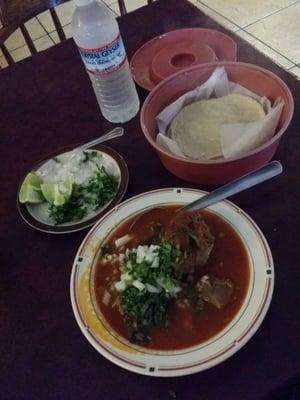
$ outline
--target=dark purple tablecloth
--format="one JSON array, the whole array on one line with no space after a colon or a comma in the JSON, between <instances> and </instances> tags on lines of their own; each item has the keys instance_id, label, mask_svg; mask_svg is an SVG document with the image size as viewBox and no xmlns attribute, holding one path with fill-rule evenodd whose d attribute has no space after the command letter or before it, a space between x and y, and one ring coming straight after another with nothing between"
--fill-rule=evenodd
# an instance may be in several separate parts
<instances>
[{"instance_id":1,"label":"dark purple tablecloth","mask_svg":"<svg viewBox=\"0 0 300 400\"><path fill-rule=\"evenodd\" d=\"M297 80L232 33L238 42L238 60L258 64L271 70L281 77L292 90L295 101L295 115L275 157L284 164L284 174L272 181L235 197L234 201L254 218L266 236L274 256L276 275L275 291L270 309L260 329L244 348L232 357L215 368L187 377L163 379L140 376L126 371L109 362L94 350L83 336L74 318L70 302L69 283L73 257L86 232L63 236L48 235L31 229L21 220L16 207L16 193L18 184L32 164L66 145L87 141L113 128L101 116L87 76L72 39L0 72L0 141L1 145L0 254L0 399L5 400L40 399L165 400L172 399L217 400L222 399L239 400L278 399L297 400L300 396L297 380L299 376L299 291L300 205L299 186L300 138L299 134L300 84ZM162 0L121 18L120 26L130 58L138 47L156 35L173 29L193 26L223 29L184 0ZM152 189L173 186L192 186L173 176L162 167L157 157L143 137L138 117L125 125L126 136L111 142L111 146L121 153L127 161L130 172L130 182L126 197ZM147 93L139 89L140 100L144 100Z\"/></svg>"}]
</instances>

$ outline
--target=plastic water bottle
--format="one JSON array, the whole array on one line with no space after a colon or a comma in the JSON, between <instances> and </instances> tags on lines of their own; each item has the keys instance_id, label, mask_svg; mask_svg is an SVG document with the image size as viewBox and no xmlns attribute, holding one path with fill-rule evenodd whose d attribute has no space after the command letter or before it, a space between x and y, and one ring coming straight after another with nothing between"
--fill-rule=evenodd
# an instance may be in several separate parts
<instances>
[{"instance_id":1,"label":"plastic water bottle","mask_svg":"<svg viewBox=\"0 0 300 400\"><path fill-rule=\"evenodd\" d=\"M80 54L89 75L103 116L108 120L115 123L125 122L133 118L139 112L139 100L131 74L125 50L117 22L113 14L105 5L94 0L75 0L76 7L73 15L72 22L73 37L79 49Z\"/></svg>"}]
</instances>

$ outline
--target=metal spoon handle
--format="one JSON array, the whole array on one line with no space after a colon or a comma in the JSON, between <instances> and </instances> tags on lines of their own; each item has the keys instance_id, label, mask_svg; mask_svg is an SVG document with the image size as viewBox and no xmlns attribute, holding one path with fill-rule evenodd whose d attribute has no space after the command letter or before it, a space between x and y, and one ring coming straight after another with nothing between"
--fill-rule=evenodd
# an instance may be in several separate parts
<instances>
[{"instance_id":1,"label":"metal spoon handle","mask_svg":"<svg viewBox=\"0 0 300 400\"><path fill-rule=\"evenodd\" d=\"M76 150L82 150L87 149L105 141L108 140L118 137L123 135L124 131L125 130L121 127L116 127L116 128L104 135L99 137L98 138L93 140L78 147Z\"/></svg>"},{"instance_id":2,"label":"metal spoon handle","mask_svg":"<svg viewBox=\"0 0 300 400\"><path fill-rule=\"evenodd\" d=\"M281 173L283 169L281 163L277 161L274 161L264 166L259 168L254 171L243 176L223 186L222 186L206 195L182 208L180 211L192 211L208 207L209 206L238 193L265 181Z\"/></svg>"}]
</instances>

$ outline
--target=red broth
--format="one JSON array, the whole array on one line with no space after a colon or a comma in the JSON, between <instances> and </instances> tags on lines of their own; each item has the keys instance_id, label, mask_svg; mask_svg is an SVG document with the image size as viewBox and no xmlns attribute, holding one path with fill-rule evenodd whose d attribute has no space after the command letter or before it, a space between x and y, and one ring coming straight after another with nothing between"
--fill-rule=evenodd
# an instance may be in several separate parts
<instances>
[{"instance_id":1,"label":"red broth","mask_svg":"<svg viewBox=\"0 0 300 400\"><path fill-rule=\"evenodd\" d=\"M168 314L170 326L156 326L149 329L150 342L145 347L157 350L177 350L197 345L206 341L216 335L228 325L237 314L245 298L249 284L250 266L248 254L244 244L238 234L224 219L213 213L206 210L201 213L215 238L215 243L208 262L201 268L201 275L209 273L219 278L227 278L232 281L234 288L230 301L221 310L207 303L203 311L197 312L190 308L181 308L174 302L170 303ZM108 263L104 264L99 260L95 270L94 283L96 301L104 317L115 332L129 340L129 331L119 310L103 303L102 298L108 282L112 279L118 280L120 275L118 268ZM139 238L139 243L130 243L130 247L134 247L146 241L149 236L149 227L154 223L159 223L166 227L178 206L165 206L142 218L143 223L137 223L133 229ZM115 239L125 235L131 225L133 218L120 226L110 237L107 243L113 243Z\"/></svg>"}]
</instances>

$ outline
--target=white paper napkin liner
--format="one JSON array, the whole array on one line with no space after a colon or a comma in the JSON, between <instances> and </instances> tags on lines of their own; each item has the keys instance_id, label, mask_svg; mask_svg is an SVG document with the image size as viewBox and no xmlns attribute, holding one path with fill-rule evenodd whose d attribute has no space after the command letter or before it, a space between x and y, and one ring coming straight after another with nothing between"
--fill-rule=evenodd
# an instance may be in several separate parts
<instances>
[{"instance_id":1,"label":"white paper napkin liner","mask_svg":"<svg viewBox=\"0 0 300 400\"><path fill-rule=\"evenodd\" d=\"M156 138L156 141L158 145L163 148L174 154L183 157L187 158L186 157L182 152L177 143L177 142L171 139L165 135L159 133Z\"/></svg>"},{"instance_id":2,"label":"white paper napkin liner","mask_svg":"<svg viewBox=\"0 0 300 400\"><path fill-rule=\"evenodd\" d=\"M229 124L221 126L220 131L221 143L223 154L225 158L240 156L260 146L273 137L273 135L278 124L283 107L283 102L279 102L266 116L263 124L259 121L248 123Z\"/></svg>"},{"instance_id":3,"label":"white paper napkin liner","mask_svg":"<svg viewBox=\"0 0 300 400\"><path fill-rule=\"evenodd\" d=\"M252 123L225 124L220 127L220 139L224 158L238 156L259 146L264 143L272 137L278 124L283 107L283 101L278 98L274 103L273 108L268 98L259 96L246 88L236 83L228 81L227 73L224 67L217 67L213 72L208 80L200 86L195 89L184 94L164 109L156 118L159 130L159 133L156 138L157 143L168 151L182 157L187 158L182 152L176 142L167 136L167 129L173 119L182 108L198 100L210 98L214 93L217 98L233 93L237 93L251 97L261 104L266 114L266 116L260 120Z\"/></svg>"}]
</instances>

